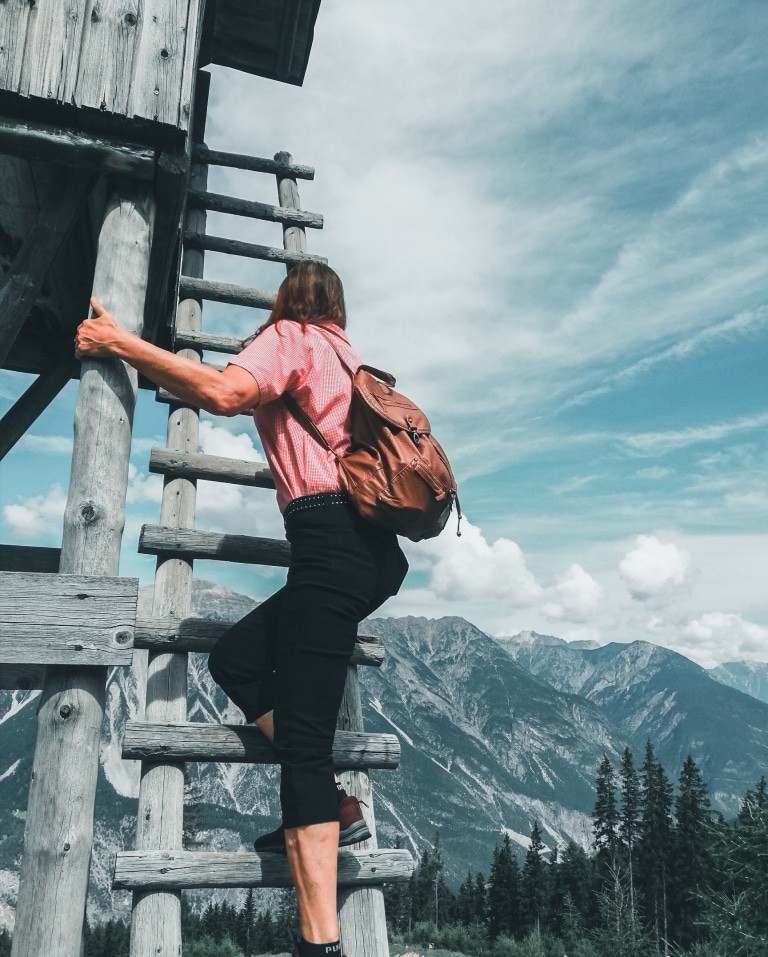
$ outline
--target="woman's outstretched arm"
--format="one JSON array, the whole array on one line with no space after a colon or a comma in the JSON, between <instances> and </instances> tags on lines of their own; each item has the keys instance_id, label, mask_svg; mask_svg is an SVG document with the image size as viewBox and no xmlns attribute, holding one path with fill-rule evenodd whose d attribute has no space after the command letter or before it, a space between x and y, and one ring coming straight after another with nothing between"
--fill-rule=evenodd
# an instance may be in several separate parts
<instances>
[{"instance_id":1,"label":"woman's outstretched arm","mask_svg":"<svg viewBox=\"0 0 768 957\"><path fill-rule=\"evenodd\" d=\"M231 416L257 405L260 397L258 384L249 371L231 364L221 371L159 348L120 327L113 316L93 297L91 303L96 316L81 323L77 329L75 339L75 354L77 358L119 357L160 387L166 389L182 401L199 407L214 414Z\"/></svg>"}]
</instances>

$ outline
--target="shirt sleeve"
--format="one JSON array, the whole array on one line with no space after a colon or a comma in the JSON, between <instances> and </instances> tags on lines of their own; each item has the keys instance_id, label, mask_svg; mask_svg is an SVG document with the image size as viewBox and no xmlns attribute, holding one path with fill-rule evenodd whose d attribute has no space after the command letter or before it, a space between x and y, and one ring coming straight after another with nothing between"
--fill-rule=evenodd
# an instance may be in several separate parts
<instances>
[{"instance_id":1,"label":"shirt sleeve","mask_svg":"<svg viewBox=\"0 0 768 957\"><path fill-rule=\"evenodd\" d=\"M305 332L299 323L291 321L280 321L264 330L229 363L243 368L252 374L259 387L261 404L273 401L287 391L292 391L302 382L306 374L309 355Z\"/></svg>"}]
</instances>

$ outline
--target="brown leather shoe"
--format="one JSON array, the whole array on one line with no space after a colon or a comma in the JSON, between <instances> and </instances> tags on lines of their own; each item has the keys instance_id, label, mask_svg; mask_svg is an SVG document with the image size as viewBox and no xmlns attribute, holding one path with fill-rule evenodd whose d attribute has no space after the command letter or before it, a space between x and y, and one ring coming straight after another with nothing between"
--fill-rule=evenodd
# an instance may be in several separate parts
<instances>
[{"instance_id":1,"label":"brown leather shoe","mask_svg":"<svg viewBox=\"0 0 768 957\"><path fill-rule=\"evenodd\" d=\"M339 840L339 847L345 847L371 838L371 833L365 821L358 798L348 795L339 802L340 827ZM256 839L254 843L254 849L259 853L277 853L286 855L284 827L282 825L275 830Z\"/></svg>"}]
</instances>

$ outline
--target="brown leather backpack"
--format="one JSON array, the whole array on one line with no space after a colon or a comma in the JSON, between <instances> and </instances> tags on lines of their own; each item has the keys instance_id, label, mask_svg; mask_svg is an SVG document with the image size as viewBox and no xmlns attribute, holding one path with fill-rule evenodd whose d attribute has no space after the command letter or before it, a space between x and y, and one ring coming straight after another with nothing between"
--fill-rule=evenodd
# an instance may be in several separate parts
<instances>
[{"instance_id":1,"label":"brown leather backpack","mask_svg":"<svg viewBox=\"0 0 768 957\"><path fill-rule=\"evenodd\" d=\"M350 411L352 444L348 453L341 458L335 453L308 414L286 393L283 397L288 408L321 444L336 457L341 484L359 513L371 523L416 541L435 537L443 530L455 502L457 509L457 534L460 535L461 512L455 480L445 452L432 434L430 424L425 414L408 398L394 391L396 379L390 374L362 364L354 373ZM344 365L349 368L332 341L328 340Z\"/></svg>"}]
</instances>

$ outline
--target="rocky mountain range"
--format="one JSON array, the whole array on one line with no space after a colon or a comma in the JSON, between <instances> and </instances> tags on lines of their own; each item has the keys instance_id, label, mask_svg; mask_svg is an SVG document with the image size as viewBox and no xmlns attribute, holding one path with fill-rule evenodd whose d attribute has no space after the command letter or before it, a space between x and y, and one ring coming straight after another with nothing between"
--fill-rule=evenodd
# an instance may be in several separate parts
<instances>
[{"instance_id":1,"label":"rocky mountain range","mask_svg":"<svg viewBox=\"0 0 768 957\"><path fill-rule=\"evenodd\" d=\"M390 847L398 839L417 856L440 829L448 882L458 883L468 870L488 872L493 849L505 831L522 850L536 819L549 847L570 840L589 846L596 769L604 753L616 764L628 744L640 762L648 738L673 781L689 752L701 767L715 806L727 814L734 813L742 796L765 772L768 737L768 665L736 663L708 672L678 654L645 642L596 646L528 633L495 640L459 617L434 620L420 618L372 619L360 629L378 637L387 651L382 668L361 668L366 729L397 733L403 750L398 771L372 771L379 844ZM133 669L114 669L109 677L99 784L91 909L92 917L129 913L129 895L108 889L114 850L133 846L139 767L120 758L120 737L126 719L141 714L144 656L137 652ZM256 835L275 826L279 819L276 769L238 765L189 764L191 813L201 846L229 849L248 848ZM35 729L35 696L0 692L0 925L9 925L12 914ZM209 678L204 655L190 655L189 720L237 723L243 718ZM253 606L253 601L206 582L196 582L193 614L224 620L236 619ZM142 590L140 614L147 614L151 590Z\"/></svg>"}]
</instances>

